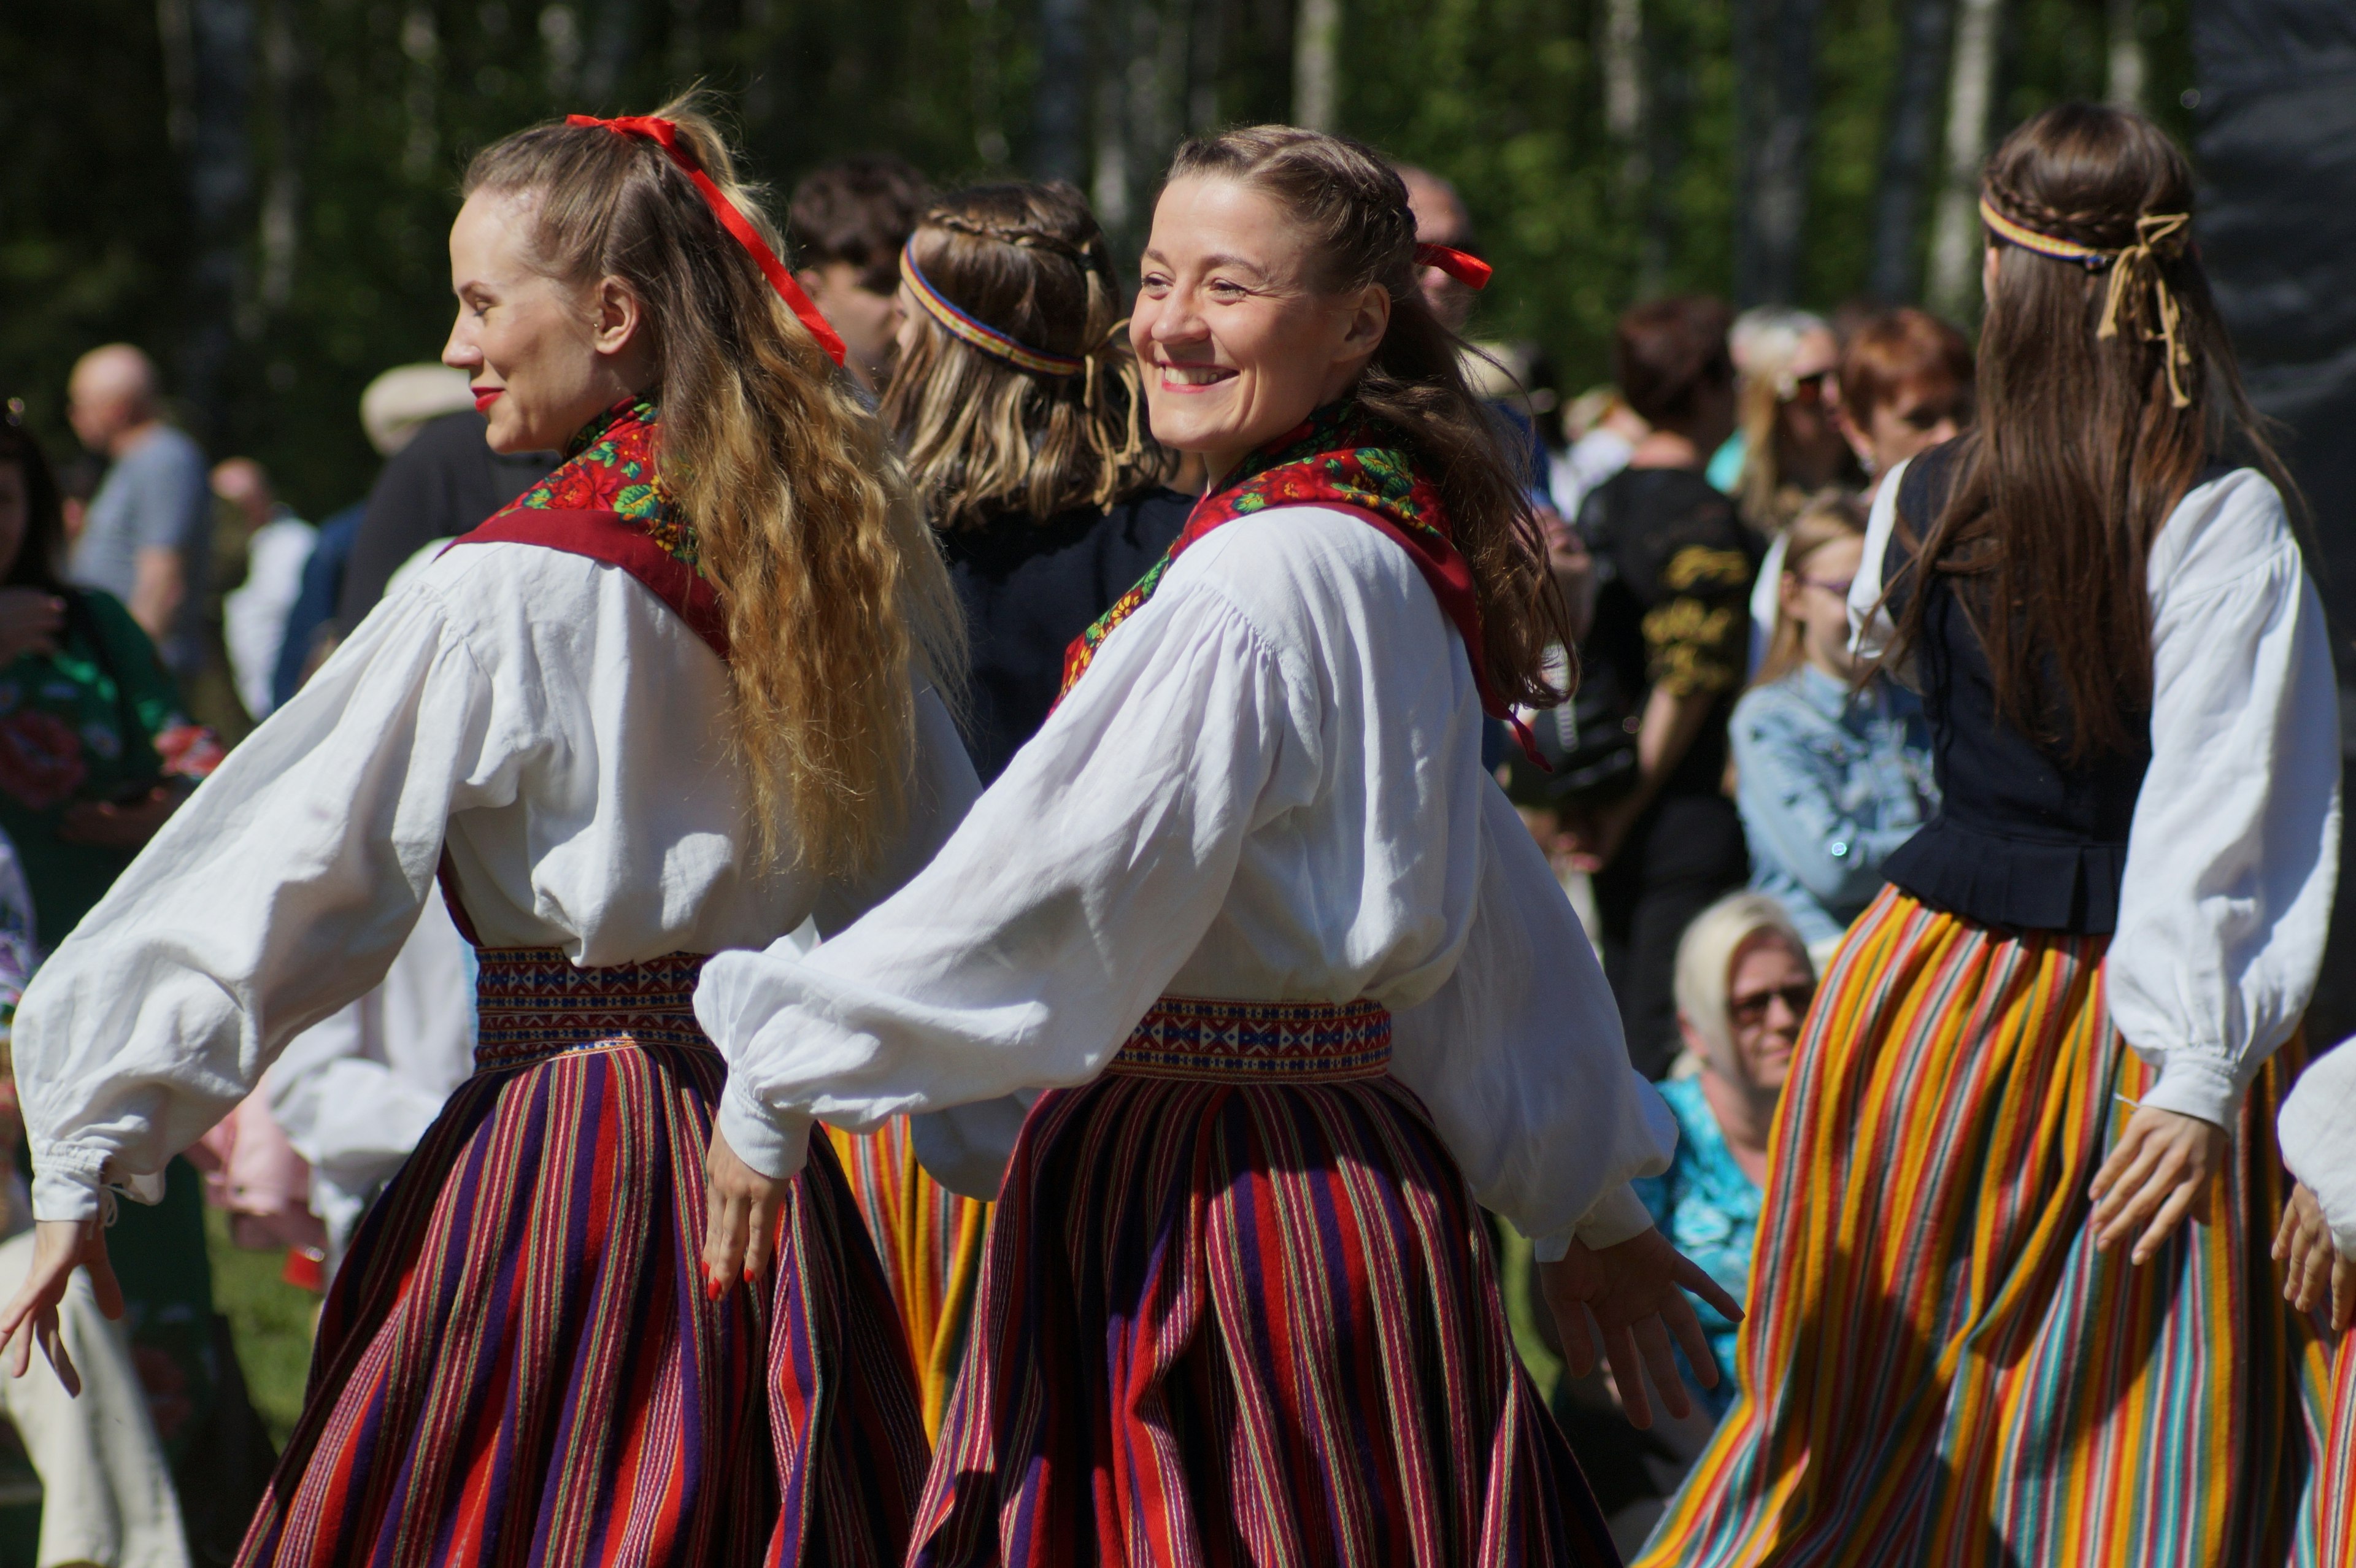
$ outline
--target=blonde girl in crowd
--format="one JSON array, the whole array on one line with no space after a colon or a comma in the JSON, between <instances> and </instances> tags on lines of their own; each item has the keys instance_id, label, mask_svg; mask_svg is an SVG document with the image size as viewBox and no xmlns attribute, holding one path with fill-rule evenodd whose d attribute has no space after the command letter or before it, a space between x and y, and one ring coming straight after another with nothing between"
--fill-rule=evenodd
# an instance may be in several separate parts
<instances>
[{"instance_id":1,"label":"blonde girl in crowd","mask_svg":"<svg viewBox=\"0 0 2356 1568\"><path fill-rule=\"evenodd\" d=\"M324 1310L307 1400L240 1558L244 1564L878 1563L899 1553L926 1449L890 1296L829 1145L812 1140L752 1271L711 1276L696 1257L707 1208L702 1160L724 1067L689 1008L705 955L846 923L931 854L976 787L935 685L953 675L959 640L950 589L877 425L836 376L840 347L774 255L774 233L708 121L682 103L652 118L546 124L506 138L475 158L449 247L459 313L444 359L469 374L495 449L564 448L570 460L375 610L310 682L199 789L38 976L18 1013L16 1059L37 1175L38 1258L1 1322L20 1371L36 1339L58 1360L55 1307L77 1264L113 1300L102 1213L244 1095L287 1040L377 984L437 881L480 956L478 1064L359 1231Z\"/></svg>"},{"instance_id":2,"label":"blonde girl in crowd","mask_svg":"<svg viewBox=\"0 0 2356 1568\"><path fill-rule=\"evenodd\" d=\"M1941 809L1883 868L1892 883L1852 926L1814 1005L1777 1125L1739 1371L1742 1393L1640 1560L1644 1565L1966 1563L2198 1565L2290 1561L2311 1465L2305 1408L2322 1362L2313 1323L2281 1301L2265 1253L2286 1196L2273 1115L2301 1052L2291 1043L2316 979L2338 860L2337 699L2322 613L2285 507L2289 485L2256 429L2189 233L2194 182L2185 157L2148 119L2114 108L2066 104L2024 123L1990 159L1981 193L1987 243L1977 426L1895 471L1879 493L1849 605L1861 652L1920 688L1933 736Z\"/></svg>"},{"instance_id":3,"label":"blonde girl in crowd","mask_svg":"<svg viewBox=\"0 0 2356 1568\"><path fill-rule=\"evenodd\" d=\"M714 960L696 1006L732 1062L712 1164L723 1202L707 1245L724 1269L766 1232L819 1115L854 1124L1045 1085L1015 1142L992 1221L969 1354L946 1423L909 1559L921 1565L1235 1561L1606 1563L1615 1556L1569 1452L1512 1351L1480 1204L1535 1237L1576 1359L1591 1364L1590 1310L1640 1423L1650 1417L1643 1366L1681 1413L1671 1335L1710 1364L1679 1282L1740 1309L1654 1230L1629 1179L1665 1168L1674 1135L1664 1105L1627 1064L1610 994L1547 865L1479 759L1483 716L1554 701L1541 661L1562 635L1528 501L1415 283L1418 255L1478 282L1477 261L1418 243L1399 175L1356 143L1300 129L1258 126L1184 146L1156 207L1130 329L1157 439L1204 458L1212 486L1168 555L1073 646L1064 699L927 869L842 935L805 955L784 947Z\"/></svg>"}]
</instances>

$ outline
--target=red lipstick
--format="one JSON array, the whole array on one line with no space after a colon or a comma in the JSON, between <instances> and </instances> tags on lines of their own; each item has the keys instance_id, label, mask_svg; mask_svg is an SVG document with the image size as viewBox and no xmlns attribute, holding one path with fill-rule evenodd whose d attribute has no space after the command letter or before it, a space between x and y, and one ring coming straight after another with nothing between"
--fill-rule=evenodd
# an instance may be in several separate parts
<instances>
[{"instance_id":1,"label":"red lipstick","mask_svg":"<svg viewBox=\"0 0 2356 1568\"><path fill-rule=\"evenodd\" d=\"M503 394L504 388L471 388L476 407L478 412L487 412L488 408Z\"/></svg>"}]
</instances>

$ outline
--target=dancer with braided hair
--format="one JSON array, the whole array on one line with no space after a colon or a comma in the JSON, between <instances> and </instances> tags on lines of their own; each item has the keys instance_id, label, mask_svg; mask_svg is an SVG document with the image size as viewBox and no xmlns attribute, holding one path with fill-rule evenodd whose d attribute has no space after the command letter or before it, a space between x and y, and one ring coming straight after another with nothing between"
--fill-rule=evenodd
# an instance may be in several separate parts
<instances>
[{"instance_id":1,"label":"dancer with braided hair","mask_svg":"<svg viewBox=\"0 0 2356 1568\"><path fill-rule=\"evenodd\" d=\"M983 783L994 779L1045 719L1059 688L1065 648L1166 551L1194 503L1161 483L1176 461L1149 435L1108 245L1086 201L1070 186L1004 183L955 192L924 212L901 256L899 354L881 405L945 555L967 622L971 661L964 732ZM882 1253L915 1357L928 1431L937 1431L966 1342L987 1214L1001 1160L969 1158L958 1122L897 1117L870 1135L828 1129ZM1015 1100L969 1115L1001 1118L1009 1136L1023 1108Z\"/></svg>"},{"instance_id":2,"label":"dancer with braided hair","mask_svg":"<svg viewBox=\"0 0 2356 1568\"><path fill-rule=\"evenodd\" d=\"M926 1448L890 1294L826 1140L724 1276L701 1267L705 1150L725 1068L689 1008L705 955L846 923L926 859L976 790L936 683L953 678L961 651L954 598L879 425L838 374L841 347L775 254L775 238L709 122L684 103L652 117L542 124L477 155L449 245L458 314L444 359L468 373L499 451L566 447L570 460L374 610L326 666L199 789L44 970L17 1014L16 1057L38 1172L37 1264L2 1318L20 1373L35 1338L57 1359L55 1304L79 1264L113 1298L100 1212L242 1098L288 1039L377 984L436 883L480 955L477 1065L359 1231L323 1311L307 1400L239 1559L245 1564L874 1565L901 1553Z\"/></svg>"},{"instance_id":3,"label":"dancer with braided hair","mask_svg":"<svg viewBox=\"0 0 2356 1568\"><path fill-rule=\"evenodd\" d=\"M2066 104L2014 131L1985 171L1986 293L1976 428L1894 470L1878 494L1850 609L1861 652L1920 688L1933 732L1941 810L1885 867L1891 885L1850 930L1812 1009L1778 1119L1753 1275L1761 1287L1738 1349L1740 1395L1639 1561L1647 1567L1916 1563L2190 1568L2305 1561L2303 1515L2324 1362L2315 1323L2280 1299L2267 1252L2286 1194L2274 1115L2303 1054L2296 1034L2319 967L2340 836L2338 709L2324 620L2286 507L2294 492L2255 424L2188 231L2194 187L2187 160L2149 120L2115 108Z\"/></svg>"},{"instance_id":4,"label":"dancer with braided hair","mask_svg":"<svg viewBox=\"0 0 2356 1568\"><path fill-rule=\"evenodd\" d=\"M1658 1095L1628 1067L1610 993L1547 864L1480 760L1483 716L1560 699L1543 674L1562 616L1526 493L1417 285L1414 223L1398 174L1355 142L1271 125L1186 144L1156 206L1130 331L1156 437L1203 459L1213 484L1168 553L1070 648L1063 699L932 863L895 896L816 951L723 955L698 985L697 1011L732 1061L712 1154L719 1259L766 1228L817 1114L860 1122L1044 1086L1015 1141L991 1224L969 1354L945 1423L910 1561L937 1568L1098 1563L1602 1564L1616 1555L1571 1455L1512 1350L1482 1204L1536 1239L1572 1347L1599 1321L1635 1419L1648 1421L1644 1365L1682 1413L1671 1336L1710 1366L1682 1280L1732 1314L1740 1309L1656 1232L1628 1179L1665 1168L1675 1128ZM1424 249L1470 283L1486 275L1472 257Z\"/></svg>"}]
</instances>

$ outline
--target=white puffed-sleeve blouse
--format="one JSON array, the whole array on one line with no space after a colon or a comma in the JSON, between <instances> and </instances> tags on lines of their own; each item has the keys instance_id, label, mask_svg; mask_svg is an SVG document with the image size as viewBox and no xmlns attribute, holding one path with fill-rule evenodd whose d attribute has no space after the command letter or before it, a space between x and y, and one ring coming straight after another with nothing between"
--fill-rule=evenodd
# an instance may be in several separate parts
<instances>
[{"instance_id":1,"label":"white puffed-sleeve blouse","mask_svg":"<svg viewBox=\"0 0 2356 1568\"><path fill-rule=\"evenodd\" d=\"M804 955L787 944L714 959L696 993L697 1015L731 1061L720 1126L742 1157L775 1176L797 1167L809 1117L862 1129L889 1117L1093 1079L1160 995L1250 1000L1376 1000L1394 1013L1393 1075L1421 1098L1479 1199L1555 1253L1573 1234L1606 1246L1649 1226L1626 1181L1666 1168L1676 1132L1665 1104L1628 1063L1615 1005L1544 857L1480 762L1481 707L1462 644L1406 552L1359 519L1319 507L1284 507L1226 526L1190 548L926 869L851 927Z\"/></svg>"},{"instance_id":2,"label":"white puffed-sleeve blouse","mask_svg":"<svg viewBox=\"0 0 2356 1568\"><path fill-rule=\"evenodd\" d=\"M949 716L928 690L919 696L913 813L898 848L855 887L756 869L747 843L745 783L724 745L731 699L724 666L676 613L625 571L550 548L500 542L455 547L363 623L301 692L236 750L174 816L35 978L17 1016L15 1059L37 1175L35 1210L41 1220L85 1219L99 1211L102 1186L134 1187L242 1099L288 1040L378 985L417 919L446 844L464 902L484 945L556 947L584 967L767 944L813 916L823 930L841 926L928 858L978 789Z\"/></svg>"},{"instance_id":3,"label":"white puffed-sleeve blouse","mask_svg":"<svg viewBox=\"0 0 2356 1568\"><path fill-rule=\"evenodd\" d=\"M2316 986L2336 880L2340 821L2339 704L2323 612L2278 493L2263 474L2240 468L2190 490L2164 524L2147 556L2154 666L2151 756L2131 821L2117 927L2106 953L2106 986L2111 1021L2159 1075L2140 1103L2228 1125L2258 1068L2296 1029ZM1888 646L1895 629L1878 609L1903 465L1881 484L1849 605L1857 651L1871 657Z\"/></svg>"}]
</instances>

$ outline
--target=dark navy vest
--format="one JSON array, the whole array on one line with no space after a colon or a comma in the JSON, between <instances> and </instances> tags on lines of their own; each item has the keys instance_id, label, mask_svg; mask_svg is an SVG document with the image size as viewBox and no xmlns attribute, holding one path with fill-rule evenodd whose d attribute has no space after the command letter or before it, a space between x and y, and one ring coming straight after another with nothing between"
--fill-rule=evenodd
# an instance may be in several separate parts
<instances>
[{"instance_id":1,"label":"dark navy vest","mask_svg":"<svg viewBox=\"0 0 2356 1568\"><path fill-rule=\"evenodd\" d=\"M1913 561L1907 531L1918 541L1941 512L1951 486L1960 442L1952 442L1915 458L1902 476L1897 507L1907 528L1892 539L1882 567L1894 617L1912 592L1925 594L1920 642L1913 651L1913 669L1931 731L1942 805L1930 822L1885 862L1889 880L1926 905L1988 925L2075 933L2109 933L2115 930L2131 817L2151 754L2147 714L2125 715L2133 744L2072 766L1997 716L1992 667L1945 575L1900 570Z\"/></svg>"}]
</instances>

